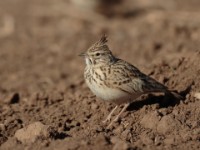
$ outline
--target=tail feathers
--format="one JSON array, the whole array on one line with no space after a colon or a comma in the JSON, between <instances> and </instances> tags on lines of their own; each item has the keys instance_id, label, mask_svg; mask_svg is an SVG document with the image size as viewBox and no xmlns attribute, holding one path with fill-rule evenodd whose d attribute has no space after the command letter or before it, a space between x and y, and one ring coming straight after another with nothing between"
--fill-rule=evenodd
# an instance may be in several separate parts
<instances>
[{"instance_id":1,"label":"tail feathers","mask_svg":"<svg viewBox=\"0 0 200 150\"><path fill-rule=\"evenodd\" d=\"M169 91L165 94L171 95L177 99L179 100L183 100L185 98L178 93L174 91Z\"/></svg>"}]
</instances>

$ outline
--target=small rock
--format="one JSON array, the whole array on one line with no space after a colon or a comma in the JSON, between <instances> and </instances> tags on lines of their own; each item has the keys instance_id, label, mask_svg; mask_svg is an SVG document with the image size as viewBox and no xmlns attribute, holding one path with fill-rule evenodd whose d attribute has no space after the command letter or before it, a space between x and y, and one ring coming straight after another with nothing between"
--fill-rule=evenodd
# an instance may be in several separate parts
<instances>
[{"instance_id":1,"label":"small rock","mask_svg":"<svg viewBox=\"0 0 200 150\"><path fill-rule=\"evenodd\" d=\"M175 139L172 135L172 137L168 138L165 139L164 142L166 145L171 145L175 143Z\"/></svg>"},{"instance_id":2,"label":"small rock","mask_svg":"<svg viewBox=\"0 0 200 150\"><path fill-rule=\"evenodd\" d=\"M143 144L148 145L149 145L153 144L153 140L145 133L142 133L140 136L140 138Z\"/></svg>"},{"instance_id":3,"label":"small rock","mask_svg":"<svg viewBox=\"0 0 200 150\"><path fill-rule=\"evenodd\" d=\"M182 133L181 135L183 142L186 142L192 140L192 135L189 133Z\"/></svg>"},{"instance_id":4,"label":"small rock","mask_svg":"<svg viewBox=\"0 0 200 150\"><path fill-rule=\"evenodd\" d=\"M169 112L169 110L165 108L161 108L160 110L159 108L159 113L160 113L164 116L168 114Z\"/></svg>"},{"instance_id":5,"label":"small rock","mask_svg":"<svg viewBox=\"0 0 200 150\"><path fill-rule=\"evenodd\" d=\"M194 97L200 100L200 92L198 92L194 94Z\"/></svg>"},{"instance_id":6,"label":"small rock","mask_svg":"<svg viewBox=\"0 0 200 150\"><path fill-rule=\"evenodd\" d=\"M157 111L155 110L159 109L159 104L158 103L156 104L152 104L151 107L153 111Z\"/></svg>"},{"instance_id":7,"label":"small rock","mask_svg":"<svg viewBox=\"0 0 200 150\"><path fill-rule=\"evenodd\" d=\"M175 120L171 115L169 115L162 117L162 118L159 122L157 126L157 130L159 133L166 134L166 133L174 130L174 128L179 126Z\"/></svg>"},{"instance_id":8,"label":"small rock","mask_svg":"<svg viewBox=\"0 0 200 150\"><path fill-rule=\"evenodd\" d=\"M23 149L21 144L19 147L19 145L20 144L18 144L16 139L11 137L7 139L4 141L0 141L2 142L0 148L2 150L8 150L15 149L16 150ZM17 144L18 146L16 146ZM20 146L21 148L19 148Z\"/></svg>"},{"instance_id":9,"label":"small rock","mask_svg":"<svg viewBox=\"0 0 200 150\"><path fill-rule=\"evenodd\" d=\"M140 123L143 127L151 129L155 129L161 117L160 117L158 112L156 111L149 113L144 116L140 122Z\"/></svg>"},{"instance_id":10,"label":"small rock","mask_svg":"<svg viewBox=\"0 0 200 150\"><path fill-rule=\"evenodd\" d=\"M120 135L123 131L123 127L121 126L117 126L113 132L115 132L113 133L117 135L118 133Z\"/></svg>"},{"instance_id":11,"label":"small rock","mask_svg":"<svg viewBox=\"0 0 200 150\"><path fill-rule=\"evenodd\" d=\"M0 123L0 129L1 131L5 131L5 129L6 129L4 124Z\"/></svg>"},{"instance_id":12,"label":"small rock","mask_svg":"<svg viewBox=\"0 0 200 150\"><path fill-rule=\"evenodd\" d=\"M104 134L100 133L95 139L95 143L96 141L100 147L100 145L105 145L109 144L109 140Z\"/></svg>"},{"instance_id":13,"label":"small rock","mask_svg":"<svg viewBox=\"0 0 200 150\"><path fill-rule=\"evenodd\" d=\"M179 113L180 112L176 109L175 109L172 111L172 115L173 113L176 117Z\"/></svg>"},{"instance_id":14,"label":"small rock","mask_svg":"<svg viewBox=\"0 0 200 150\"><path fill-rule=\"evenodd\" d=\"M97 110L99 107L97 104L93 103L91 105L91 109L93 110Z\"/></svg>"},{"instance_id":15,"label":"small rock","mask_svg":"<svg viewBox=\"0 0 200 150\"><path fill-rule=\"evenodd\" d=\"M130 130L127 129L125 130L121 133L121 135L124 139L128 138L129 134L130 134Z\"/></svg>"},{"instance_id":16,"label":"small rock","mask_svg":"<svg viewBox=\"0 0 200 150\"><path fill-rule=\"evenodd\" d=\"M33 123L29 125L28 126L21 129L17 130L14 136L19 141L23 143L23 144L28 143L32 143L36 141L39 137L47 137L48 135L48 128L45 124L44 126L41 122L37 122Z\"/></svg>"},{"instance_id":17,"label":"small rock","mask_svg":"<svg viewBox=\"0 0 200 150\"><path fill-rule=\"evenodd\" d=\"M120 139L116 137L112 137L111 140L111 141L114 145L112 150L127 150L129 148L129 144L127 142L123 141Z\"/></svg>"}]
</instances>

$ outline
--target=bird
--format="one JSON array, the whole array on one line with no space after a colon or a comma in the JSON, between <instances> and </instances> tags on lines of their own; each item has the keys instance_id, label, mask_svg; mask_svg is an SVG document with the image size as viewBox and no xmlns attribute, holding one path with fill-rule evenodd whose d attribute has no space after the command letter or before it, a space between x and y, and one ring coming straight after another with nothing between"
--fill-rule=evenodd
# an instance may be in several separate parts
<instances>
[{"instance_id":1,"label":"bird","mask_svg":"<svg viewBox=\"0 0 200 150\"><path fill-rule=\"evenodd\" d=\"M80 56L84 57L86 65L84 72L84 78L87 85L94 95L103 100L108 102L115 103L116 105L109 114L103 122L111 121L108 127L110 127L114 122L118 120L122 113L126 110L130 103L134 102L139 97L144 94L159 92L172 95L178 99L182 99L182 96L177 93L170 90L164 85L160 83L151 77L143 73L137 68L133 65L121 59L114 56L107 43L108 41L106 35L102 35L100 40L95 43L86 51L81 53ZM112 122L111 119L114 112L120 105L125 105Z\"/></svg>"}]
</instances>

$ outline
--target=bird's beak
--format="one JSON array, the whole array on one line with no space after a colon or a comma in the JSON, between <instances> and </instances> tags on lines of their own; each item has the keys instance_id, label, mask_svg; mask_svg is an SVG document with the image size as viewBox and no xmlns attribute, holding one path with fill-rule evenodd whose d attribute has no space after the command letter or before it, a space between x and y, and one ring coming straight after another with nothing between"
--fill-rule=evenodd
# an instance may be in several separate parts
<instances>
[{"instance_id":1,"label":"bird's beak","mask_svg":"<svg viewBox=\"0 0 200 150\"><path fill-rule=\"evenodd\" d=\"M88 55L84 52L83 52L78 55L82 57L84 57Z\"/></svg>"}]
</instances>

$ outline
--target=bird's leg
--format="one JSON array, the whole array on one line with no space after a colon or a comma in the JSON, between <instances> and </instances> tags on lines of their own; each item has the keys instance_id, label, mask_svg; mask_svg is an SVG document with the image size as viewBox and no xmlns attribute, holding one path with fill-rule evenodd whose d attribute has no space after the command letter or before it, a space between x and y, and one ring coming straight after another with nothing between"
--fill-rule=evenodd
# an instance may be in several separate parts
<instances>
[{"instance_id":1,"label":"bird's leg","mask_svg":"<svg viewBox=\"0 0 200 150\"><path fill-rule=\"evenodd\" d=\"M106 118L103 122L103 123L107 123L106 122L111 120L111 117L114 112L118 107L118 106L119 105L115 106Z\"/></svg>"},{"instance_id":2,"label":"bird's leg","mask_svg":"<svg viewBox=\"0 0 200 150\"><path fill-rule=\"evenodd\" d=\"M128 103L126 104L125 104L123 108L120 112L115 118L108 126L107 128L109 128L114 122L118 121L118 120L122 113L126 110L129 105L129 103Z\"/></svg>"}]
</instances>

